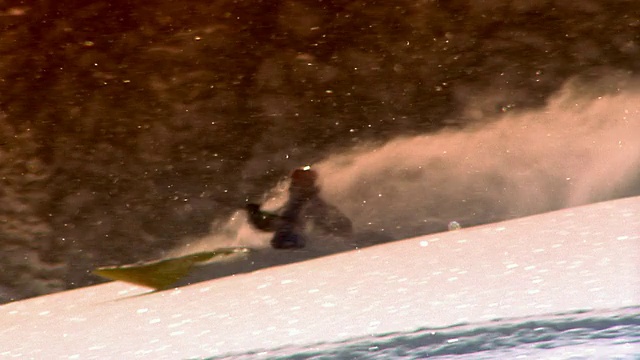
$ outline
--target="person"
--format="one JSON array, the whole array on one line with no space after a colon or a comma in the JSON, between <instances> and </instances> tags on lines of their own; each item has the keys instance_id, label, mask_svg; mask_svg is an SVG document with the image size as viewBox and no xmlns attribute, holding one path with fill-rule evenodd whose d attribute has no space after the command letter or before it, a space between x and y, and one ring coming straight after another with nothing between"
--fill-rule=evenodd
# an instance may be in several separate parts
<instances>
[{"instance_id":1,"label":"person","mask_svg":"<svg viewBox=\"0 0 640 360\"><path fill-rule=\"evenodd\" d=\"M314 228L324 232L340 236L349 236L352 232L352 223L341 211L334 206L325 202L319 195L320 190L316 183L318 178L318 173L309 167L305 167L294 170L291 175L291 182L289 188L289 198L278 214L267 212L260 210L260 205L252 203L246 205L249 222L259 230L274 232L271 242L271 246L276 249L294 249L303 248L306 244L305 229L308 223L313 224Z\"/></svg>"}]
</instances>

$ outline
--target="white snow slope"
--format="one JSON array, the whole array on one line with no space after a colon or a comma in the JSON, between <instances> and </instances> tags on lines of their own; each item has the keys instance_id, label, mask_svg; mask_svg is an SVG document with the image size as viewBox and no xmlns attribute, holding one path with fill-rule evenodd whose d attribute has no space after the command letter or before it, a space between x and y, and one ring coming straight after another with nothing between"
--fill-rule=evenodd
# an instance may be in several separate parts
<instances>
[{"instance_id":1,"label":"white snow slope","mask_svg":"<svg viewBox=\"0 0 640 360\"><path fill-rule=\"evenodd\" d=\"M204 282L153 294L147 289L116 282L0 305L0 357L36 359L178 359L229 356L252 358L419 358L430 356L441 358L470 358L515 357L513 350L528 358L566 358L566 352L588 358L633 358L640 353L640 196L580 207L493 224L410 239L283 266Z\"/></svg>"}]
</instances>

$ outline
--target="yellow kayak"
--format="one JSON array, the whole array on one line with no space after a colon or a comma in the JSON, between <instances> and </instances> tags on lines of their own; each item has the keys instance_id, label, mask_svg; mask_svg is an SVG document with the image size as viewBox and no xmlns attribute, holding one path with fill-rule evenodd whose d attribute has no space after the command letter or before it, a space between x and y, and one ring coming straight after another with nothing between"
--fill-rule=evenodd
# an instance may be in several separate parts
<instances>
[{"instance_id":1,"label":"yellow kayak","mask_svg":"<svg viewBox=\"0 0 640 360\"><path fill-rule=\"evenodd\" d=\"M215 257L249 252L250 248L240 247L233 247L231 248L224 248L208 251L195 253L183 256L132 264L115 266L99 267L92 271L93 274L112 280L116 280L123 281L155 289L166 289L189 273L192 268L199 263L205 262Z\"/></svg>"}]
</instances>

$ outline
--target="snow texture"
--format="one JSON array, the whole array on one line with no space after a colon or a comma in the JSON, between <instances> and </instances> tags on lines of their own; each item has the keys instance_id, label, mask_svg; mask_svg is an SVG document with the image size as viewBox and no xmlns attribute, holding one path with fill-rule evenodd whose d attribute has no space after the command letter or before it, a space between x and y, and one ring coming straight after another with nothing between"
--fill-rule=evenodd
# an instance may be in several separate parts
<instances>
[{"instance_id":1,"label":"snow texture","mask_svg":"<svg viewBox=\"0 0 640 360\"><path fill-rule=\"evenodd\" d=\"M427 356L454 359L527 356L553 358L634 358L640 351L640 196L575 208L483 226L430 235L200 283L155 293L143 288L116 282L0 305L0 357L36 359L162 359L224 357L251 358L422 358Z\"/></svg>"}]
</instances>

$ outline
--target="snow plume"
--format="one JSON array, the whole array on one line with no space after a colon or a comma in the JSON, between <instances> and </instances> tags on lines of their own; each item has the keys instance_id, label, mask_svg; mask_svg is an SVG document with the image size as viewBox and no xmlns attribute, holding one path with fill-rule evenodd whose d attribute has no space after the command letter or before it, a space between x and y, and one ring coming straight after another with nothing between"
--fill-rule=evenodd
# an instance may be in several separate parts
<instances>
[{"instance_id":1,"label":"snow plume","mask_svg":"<svg viewBox=\"0 0 640 360\"><path fill-rule=\"evenodd\" d=\"M568 83L544 108L522 112L509 112L486 123L473 125L461 130L446 130L432 134L396 139L378 147L364 147L351 153L336 155L315 166L322 177L323 197L339 206L352 218L357 229L387 233L395 239L447 229L447 222L458 221L463 227L491 222L640 193L640 86L614 77L607 82L589 83L575 80ZM467 113L479 113L472 105Z\"/></svg>"},{"instance_id":2,"label":"snow plume","mask_svg":"<svg viewBox=\"0 0 640 360\"><path fill-rule=\"evenodd\" d=\"M320 175L321 197L338 207L352 219L356 233L356 244L362 245L447 230L447 225L454 221L465 227L513 218L620 197L640 194L640 83L612 76L605 80L588 82L576 80L568 82L543 108L520 111L509 110L499 116L485 117L486 109L496 108L496 97L489 94L468 105L465 120L468 125L462 129L449 129L419 136L396 138L382 145L364 145L345 153L335 154L312 166ZM244 245L267 248L270 235L253 230L247 223L244 212L239 210L229 221L213 225L212 235L189 245L185 252L220 246ZM266 209L275 209L285 201L287 185L285 181L271 191L264 205ZM321 246L330 247L331 242L324 238Z\"/></svg>"}]
</instances>

